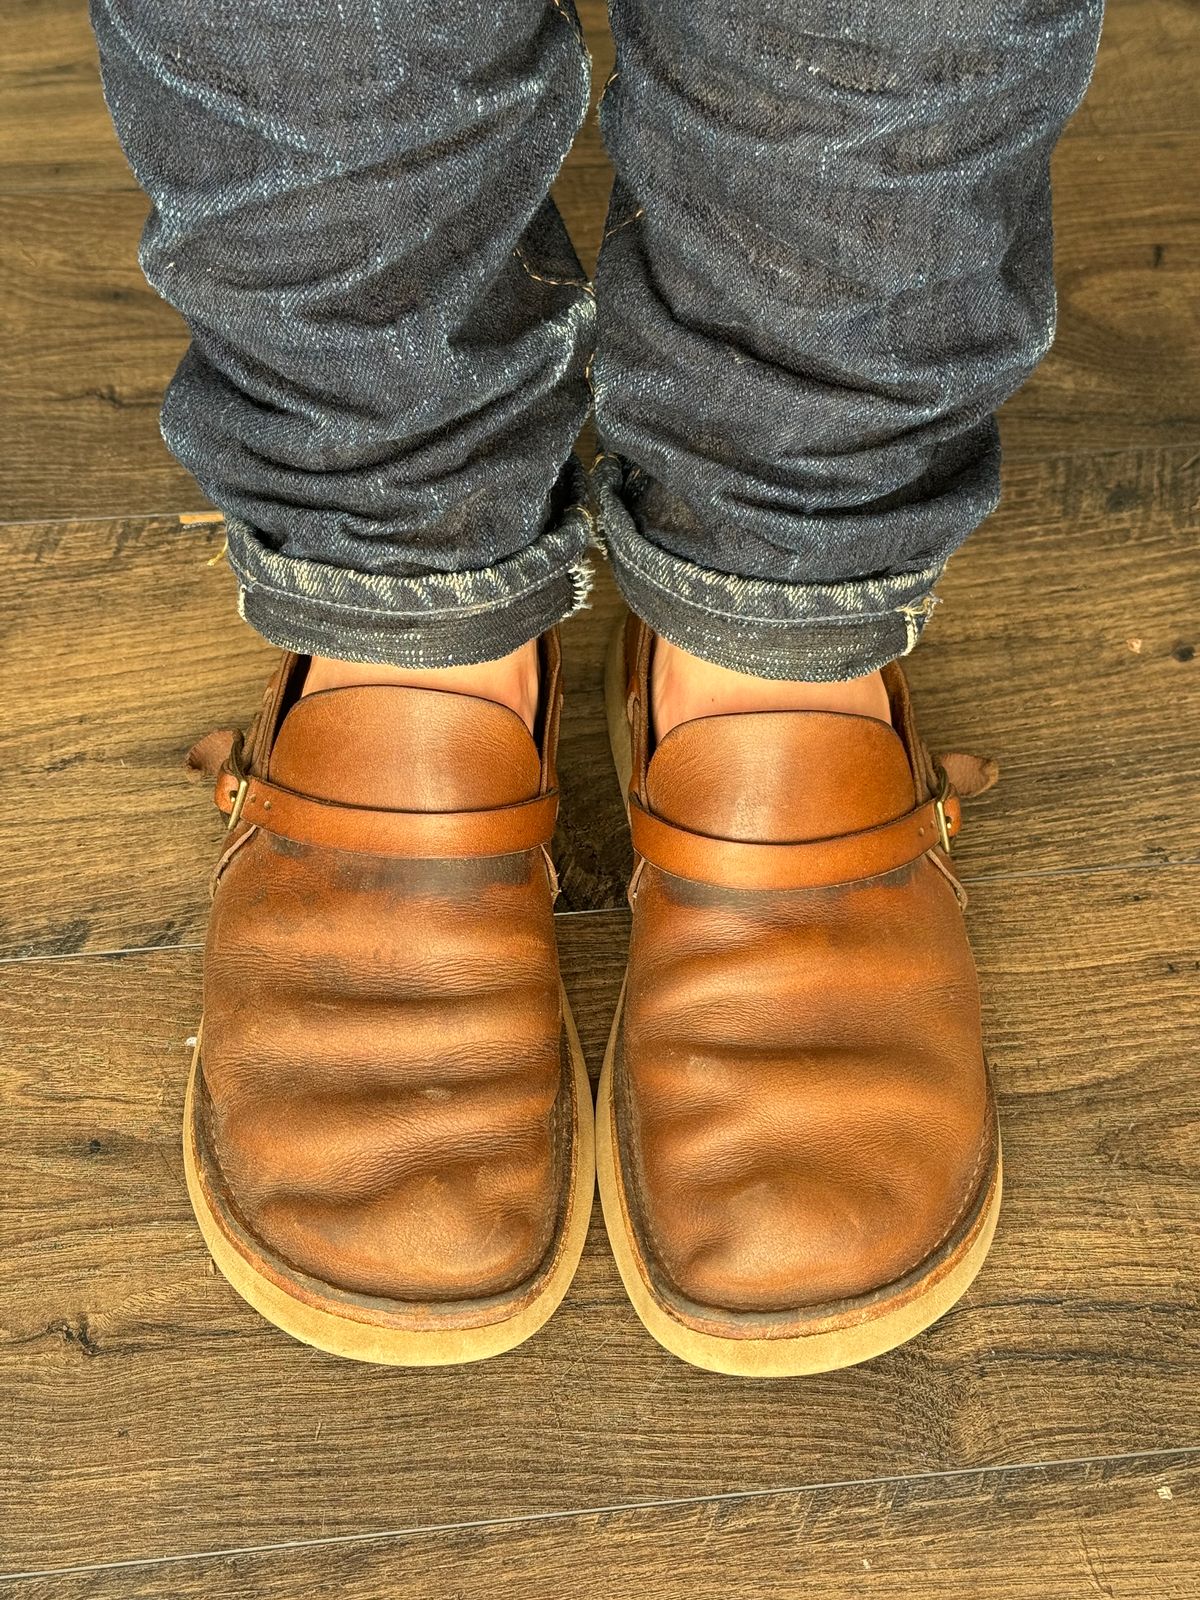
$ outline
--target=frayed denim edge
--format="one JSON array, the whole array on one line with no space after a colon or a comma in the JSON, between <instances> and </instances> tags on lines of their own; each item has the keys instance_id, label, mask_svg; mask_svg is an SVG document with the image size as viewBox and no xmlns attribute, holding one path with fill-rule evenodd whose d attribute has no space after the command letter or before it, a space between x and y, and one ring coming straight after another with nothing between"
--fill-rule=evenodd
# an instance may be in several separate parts
<instances>
[{"instance_id":1,"label":"frayed denim edge","mask_svg":"<svg viewBox=\"0 0 1200 1600\"><path fill-rule=\"evenodd\" d=\"M234 518L227 522L229 560L239 582L239 614L263 637L280 648L360 663L384 663L417 669L478 663L504 656L587 606L594 572L585 552L593 540L594 518L581 503L525 550L487 568L403 578L344 570L271 550L251 526Z\"/></svg>"},{"instance_id":2,"label":"frayed denim edge","mask_svg":"<svg viewBox=\"0 0 1200 1600\"><path fill-rule=\"evenodd\" d=\"M932 591L944 568L943 562L912 572L831 584L778 582L737 576L701 567L654 544L641 533L615 487L601 480L597 485L601 537L618 585L631 609L670 642L717 665L767 678L829 682L866 675L914 649L939 599Z\"/></svg>"}]
</instances>

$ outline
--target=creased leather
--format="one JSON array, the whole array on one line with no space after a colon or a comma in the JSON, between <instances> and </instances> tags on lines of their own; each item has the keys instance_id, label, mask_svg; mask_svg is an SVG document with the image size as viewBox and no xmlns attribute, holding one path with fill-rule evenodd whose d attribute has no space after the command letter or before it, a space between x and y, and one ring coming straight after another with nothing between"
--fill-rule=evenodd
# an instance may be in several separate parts
<instances>
[{"instance_id":1,"label":"creased leather","mask_svg":"<svg viewBox=\"0 0 1200 1600\"><path fill-rule=\"evenodd\" d=\"M680 878L643 861L638 872L616 1093L623 1167L645 1253L663 1284L681 1299L736 1314L822 1307L883 1289L919 1266L949 1235L978 1192L993 1157L993 1125L975 972L946 857L935 848L895 871L819 888L745 890ZM931 798L932 764L919 746L900 668L886 673L900 731L871 719L815 713L775 713L707 718L676 727L651 755L645 721L636 744L632 787L656 814L691 830L749 842L821 840L887 823ZM631 707L648 703L649 644L636 622L627 643Z\"/></svg>"},{"instance_id":2,"label":"creased leather","mask_svg":"<svg viewBox=\"0 0 1200 1600\"><path fill-rule=\"evenodd\" d=\"M202 1056L204 1137L232 1210L250 1234L289 1266L337 1289L412 1303L463 1301L500 1293L529 1280L548 1250L562 1202L565 1156L559 1118L562 1028L550 885L541 849L468 859L403 858L303 845L243 822L216 888L206 952ZM296 700L297 661L289 656L268 691L246 754L253 771L324 802L408 811L472 810L529 801L554 786L552 734L557 724L557 640L552 637L547 747L541 754L517 717L490 703L459 695L378 687L338 690Z\"/></svg>"}]
</instances>

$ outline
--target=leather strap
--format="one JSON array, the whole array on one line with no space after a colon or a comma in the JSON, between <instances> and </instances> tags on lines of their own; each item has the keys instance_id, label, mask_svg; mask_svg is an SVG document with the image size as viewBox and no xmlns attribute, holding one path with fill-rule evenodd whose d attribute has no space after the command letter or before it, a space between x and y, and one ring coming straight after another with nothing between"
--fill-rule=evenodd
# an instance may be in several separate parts
<instances>
[{"instance_id":1,"label":"leather strap","mask_svg":"<svg viewBox=\"0 0 1200 1600\"><path fill-rule=\"evenodd\" d=\"M284 788L225 765L218 775L215 796L217 807L231 819L229 826L252 825L296 843L363 853L419 859L492 857L523 852L548 845L555 829L558 793L553 790L522 803L492 809L443 813L407 812L354 806L323 800Z\"/></svg>"},{"instance_id":2,"label":"leather strap","mask_svg":"<svg viewBox=\"0 0 1200 1600\"><path fill-rule=\"evenodd\" d=\"M787 890L830 887L878 876L907 865L942 843L939 808L944 816L947 836L954 837L961 827L961 807L957 796L951 793L928 802L890 822L859 832L814 841L771 843L741 842L701 835L672 824L646 810L634 796L630 796L630 819L634 849L645 861L674 876L706 884L742 890Z\"/></svg>"}]
</instances>

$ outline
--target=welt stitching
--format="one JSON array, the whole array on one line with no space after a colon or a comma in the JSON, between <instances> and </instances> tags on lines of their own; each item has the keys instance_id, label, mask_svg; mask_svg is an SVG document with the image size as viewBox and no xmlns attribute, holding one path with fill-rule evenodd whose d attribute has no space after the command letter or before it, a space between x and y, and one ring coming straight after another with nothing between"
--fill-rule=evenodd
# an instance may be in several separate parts
<instances>
[{"instance_id":1,"label":"welt stitching","mask_svg":"<svg viewBox=\"0 0 1200 1600\"><path fill-rule=\"evenodd\" d=\"M978 1158L967 1183L965 1197L946 1229L932 1245L900 1272L894 1282L900 1280L931 1256L946 1242L976 1197L977 1184L987 1157L992 1150L995 1118L994 1108L989 1095L989 1113L985 1137L982 1141Z\"/></svg>"}]
</instances>

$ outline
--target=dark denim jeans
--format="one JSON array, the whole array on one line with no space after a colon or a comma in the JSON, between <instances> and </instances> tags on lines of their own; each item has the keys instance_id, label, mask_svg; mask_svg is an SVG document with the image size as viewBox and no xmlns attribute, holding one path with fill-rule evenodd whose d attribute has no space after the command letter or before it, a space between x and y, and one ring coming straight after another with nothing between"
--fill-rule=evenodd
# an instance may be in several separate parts
<instances>
[{"instance_id":1,"label":"dark denim jeans","mask_svg":"<svg viewBox=\"0 0 1200 1600\"><path fill-rule=\"evenodd\" d=\"M529 639L583 603L592 524L584 475L570 450L588 410L590 366L603 451L595 478L604 542L629 603L664 635L714 661L769 676L830 679L863 673L914 646L946 559L997 502L998 444L992 413L1049 348L1054 320L1048 161L1056 137L1087 86L1102 0L613 0L618 60L601 112L617 175L596 285L587 282L548 191L587 109L589 65L570 0L91 0L106 92L120 138L153 207L141 248L147 278L186 317L194 341L165 398L163 437L226 516L245 617L273 642L303 651L420 666L489 659Z\"/></svg>"}]
</instances>

